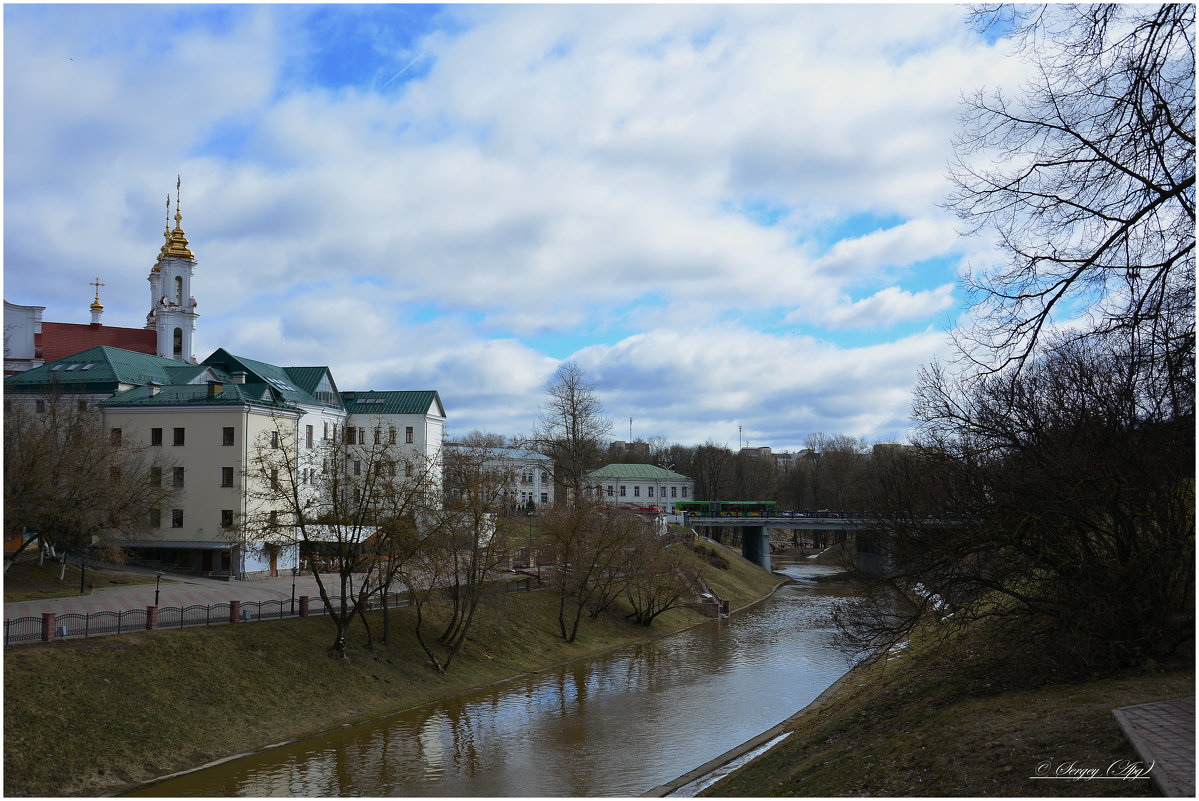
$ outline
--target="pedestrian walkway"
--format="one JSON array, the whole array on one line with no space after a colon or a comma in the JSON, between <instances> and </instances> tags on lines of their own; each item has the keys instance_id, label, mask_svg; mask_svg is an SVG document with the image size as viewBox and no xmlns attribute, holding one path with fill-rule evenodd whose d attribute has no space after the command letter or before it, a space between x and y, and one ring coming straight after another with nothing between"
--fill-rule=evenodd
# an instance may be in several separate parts
<instances>
[{"instance_id":1,"label":"pedestrian walkway","mask_svg":"<svg viewBox=\"0 0 1199 801\"><path fill-rule=\"evenodd\" d=\"M1113 713L1141 761L1147 766L1153 765L1150 775L1159 792L1166 797L1195 797L1195 697L1142 704L1115 709Z\"/></svg>"},{"instance_id":2,"label":"pedestrian walkway","mask_svg":"<svg viewBox=\"0 0 1199 801\"><path fill-rule=\"evenodd\" d=\"M159 607L183 607L191 605L211 605L236 600L243 603L274 600L288 601L292 596L293 577L290 573L278 577L236 581L227 581L180 574L164 573L159 586ZM155 603L155 583L96 589L87 594L60 598L5 603L5 620L23 617L39 617L48 611L57 615L74 613L119 612L144 608ZM316 579L311 574L294 577L295 596L319 597ZM146 568L122 567L111 571L153 577L156 571ZM326 578L326 583L331 592L338 594L340 586Z\"/></svg>"}]
</instances>

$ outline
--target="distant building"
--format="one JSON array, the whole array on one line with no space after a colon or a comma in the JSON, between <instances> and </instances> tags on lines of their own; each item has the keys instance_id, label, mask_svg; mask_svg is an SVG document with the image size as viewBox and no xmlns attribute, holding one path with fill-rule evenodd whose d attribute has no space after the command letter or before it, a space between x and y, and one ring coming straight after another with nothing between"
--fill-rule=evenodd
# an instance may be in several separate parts
<instances>
[{"instance_id":1,"label":"distant building","mask_svg":"<svg viewBox=\"0 0 1199 801\"><path fill-rule=\"evenodd\" d=\"M678 473L655 465L617 463L590 472L586 475L585 483L595 497L599 498L609 505L641 511L671 511L674 501L694 499L694 480Z\"/></svg>"},{"instance_id":2,"label":"distant building","mask_svg":"<svg viewBox=\"0 0 1199 801\"><path fill-rule=\"evenodd\" d=\"M510 478L510 487L506 492L510 499L510 508L526 507L531 500L538 507L552 506L555 501L553 477L554 473L554 459L530 449L507 447L493 447L485 449L483 468ZM460 443L446 442L445 446L447 454L468 449ZM453 491L455 487L447 486L447 490Z\"/></svg>"}]
</instances>

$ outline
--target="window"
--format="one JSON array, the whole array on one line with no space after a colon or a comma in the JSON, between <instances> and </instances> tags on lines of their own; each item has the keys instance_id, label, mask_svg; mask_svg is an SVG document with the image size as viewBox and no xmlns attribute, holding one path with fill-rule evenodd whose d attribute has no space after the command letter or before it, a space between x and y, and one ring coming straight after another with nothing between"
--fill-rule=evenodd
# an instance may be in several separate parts
<instances>
[{"instance_id":1,"label":"window","mask_svg":"<svg viewBox=\"0 0 1199 801\"><path fill-rule=\"evenodd\" d=\"M163 442L163 428L151 428L151 446L161 446Z\"/></svg>"},{"instance_id":2,"label":"window","mask_svg":"<svg viewBox=\"0 0 1199 801\"><path fill-rule=\"evenodd\" d=\"M397 431L395 426L389 426L389 444L394 445L397 441Z\"/></svg>"},{"instance_id":3,"label":"window","mask_svg":"<svg viewBox=\"0 0 1199 801\"><path fill-rule=\"evenodd\" d=\"M650 497L654 497L654 488L655 487L651 486L647 488L647 496Z\"/></svg>"},{"instance_id":4,"label":"window","mask_svg":"<svg viewBox=\"0 0 1199 801\"><path fill-rule=\"evenodd\" d=\"M172 509L172 517L171 528L182 528L184 519L184 510L180 509Z\"/></svg>"},{"instance_id":5,"label":"window","mask_svg":"<svg viewBox=\"0 0 1199 801\"><path fill-rule=\"evenodd\" d=\"M619 496L621 497L625 497L626 495L626 486L622 485L619 488Z\"/></svg>"},{"instance_id":6,"label":"window","mask_svg":"<svg viewBox=\"0 0 1199 801\"><path fill-rule=\"evenodd\" d=\"M613 485L608 485L606 489L608 497L612 497L615 493L615 489Z\"/></svg>"},{"instance_id":7,"label":"window","mask_svg":"<svg viewBox=\"0 0 1199 801\"><path fill-rule=\"evenodd\" d=\"M357 476L361 475L361 469L362 463L358 460L353 461L353 475Z\"/></svg>"},{"instance_id":8,"label":"window","mask_svg":"<svg viewBox=\"0 0 1199 801\"><path fill-rule=\"evenodd\" d=\"M671 486L671 498L676 498L677 496L677 489L679 489L675 486Z\"/></svg>"},{"instance_id":9,"label":"window","mask_svg":"<svg viewBox=\"0 0 1199 801\"><path fill-rule=\"evenodd\" d=\"M221 467L221 487L234 487L234 471L233 467Z\"/></svg>"},{"instance_id":10,"label":"window","mask_svg":"<svg viewBox=\"0 0 1199 801\"><path fill-rule=\"evenodd\" d=\"M184 486L184 467L173 467L173 487L180 487Z\"/></svg>"},{"instance_id":11,"label":"window","mask_svg":"<svg viewBox=\"0 0 1199 801\"><path fill-rule=\"evenodd\" d=\"M542 492L540 498L541 496L541 502L543 505L548 503L548 493L544 492Z\"/></svg>"},{"instance_id":12,"label":"window","mask_svg":"<svg viewBox=\"0 0 1199 801\"><path fill-rule=\"evenodd\" d=\"M636 497L640 497L640 489L641 489L639 485L635 485L633 489L633 496Z\"/></svg>"},{"instance_id":13,"label":"window","mask_svg":"<svg viewBox=\"0 0 1199 801\"><path fill-rule=\"evenodd\" d=\"M688 497L688 489L685 485L681 489L681 497L686 498Z\"/></svg>"},{"instance_id":14,"label":"window","mask_svg":"<svg viewBox=\"0 0 1199 801\"><path fill-rule=\"evenodd\" d=\"M405 465L405 476L409 478L413 476L413 467L410 463Z\"/></svg>"},{"instance_id":15,"label":"window","mask_svg":"<svg viewBox=\"0 0 1199 801\"><path fill-rule=\"evenodd\" d=\"M405 432L405 442L408 444L412 444L414 441L414 428L411 426L407 426Z\"/></svg>"},{"instance_id":16,"label":"window","mask_svg":"<svg viewBox=\"0 0 1199 801\"><path fill-rule=\"evenodd\" d=\"M279 433L276 429L271 432L271 448L275 449L279 448Z\"/></svg>"},{"instance_id":17,"label":"window","mask_svg":"<svg viewBox=\"0 0 1199 801\"><path fill-rule=\"evenodd\" d=\"M83 412L87 410L87 400L78 400L78 411Z\"/></svg>"},{"instance_id":18,"label":"window","mask_svg":"<svg viewBox=\"0 0 1199 801\"><path fill-rule=\"evenodd\" d=\"M173 429L173 444L176 446L183 446L185 443L185 428L181 427L177 427Z\"/></svg>"},{"instance_id":19,"label":"window","mask_svg":"<svg viewBox=\"0 0 1199 801\"><path fill-rule=\"evenodd\" d=\"M35 405L36 411L40 413L45 412L46 408L46 404L44 400L37 400Z\"/></svg>"},{"instance_id":20,"label":"window","mask_svg":"<svg viewBox=\"0 0 1199 801\"><path fill-rule=\"evenodd\" d=\"M544 471L541 471L541 484L548 484L549 482L548 472Z\"/></svg>"},{"instance_id":21,"label":"window","mask_svg":"<svg viewBox=\"0 0 1199 801\"><path fill-rule=\"evenodd\" d=\"M279 490L278 472L278 468L271 468L270 473L270 485L272 490Z\"/></svg>"},{"instance_id":22,"label":"window","mask_svg":"<svg viewBox=\"0 0 1199 801\"><path fill-rule=\"evenodd\" d=\"M235 443L235 431L234 427L222 427L222 446L233 446Z\"/></svg>"},{"instance_id":23,"label":"window","mask_svg":"<svg viewBox=\"0 0 1199 801\"><path fill-rule=\"evenodd\" d=\"M377 445L381 444L382 438L382 432L380 427L376 427L374 431L374 444Z\"/></svg>"},{"instance_id":24,"label":"window","mask_svg":"<svg viewBox=\"0 0 1199 801\"><path fill-rule=\"evenodd\" d=\"M122 428L112 428L110 432L110 440L112 445L121 445L122 439Z\"/></svg>"},{"instance_id":25,"label":"window","mask_svg":"<svg viewBox=\"0 0 1199 801\"><path fill-rule=\"evenodd\" d=\"M312 425L306 425L306 447L310 449L314 447L314 429Z\"/></svg>"},{"instance_id":26,"label":"window","mask_svg":"<svg viewBox=\"0 0 1199 801\"><path fill-rule=\"evenodd\" d=\"M182 342L183 338L183 334L182 329L178 327L174 329L173 336L173 350L175 358L181 358L183 354L183 346ZM178 278L175 280L179 281L182 280Z\"/></svg>"},{"instance_id":27,"label":"window","mask_svg":"<svg viewBox=\"0 0 1199 801\"><path fill-rule=\"evenodd\" d=\"M150 468L150 486L157 487L161 486L162 480L162 468L155 466Z\"/></svg>"},{"instance_id":28,"label":"window","mask_svg":"<svg viewBox=\"0 0 1199 801\"><path fill-rule=\"evenodd\" d=\"M278 521L278 511L272 510L269 514L269 525L273 527L277 525Z\"/></svg>"},{"instance_id":29,"label":"window","mask_svg":"<svg viewBox=\"0 0 1199 801\"><path fill-rule=\"evenodd\" d=\"M329 439L329 425L327 421L323 421L323 432L322 439L326 441Z\"/></svg>"},{"instance_id":30,"label":"window","mask_svg":"<svg viewBox=\"0 0 1199 801\"><path fill-rule=\"evenodd\" d=\"M233 526L233 517L234 513L233 510L221 510L221 522L220 524L222 528L228 528Z\"/></svg>"},{"instance_id":31,"label":"window","mask_svg":"<svg viewBox=\"0 0 1199 801\"><path fill-rule=\"evenodd\" d=\"M525 471L522 473L521 484L531 484L533 480L533 475L532 471Z\"/></svg>"},{"instance_id":32,"label":"window","mask_svg":"<svg viewBox=\"0 0 1199 801\"><path fill-rule=\"evenodd\" d=\"M358 444L365 445L366 443L366 431L364 427L360 427L358 430Z\"/></svg>"},{"instance_id":33,"label":"window","mask_svg":"<svg viewBox=\"0 0 1199 801\"><path fill-rule=\"evenodd\" d=\"M161 509L154 508L156 509L150 509L148 513L148 519L147 521L150 528L161 528Z\"/></svg>"}]
</instances>

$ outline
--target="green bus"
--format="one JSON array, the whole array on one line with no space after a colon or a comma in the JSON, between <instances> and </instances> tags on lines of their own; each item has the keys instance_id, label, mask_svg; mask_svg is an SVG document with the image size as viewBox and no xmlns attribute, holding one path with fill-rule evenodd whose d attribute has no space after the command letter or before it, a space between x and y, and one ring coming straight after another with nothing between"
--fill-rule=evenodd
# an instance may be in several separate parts
<instances>
[{"instance_id":1,"label":"green bus","mask_svg":"<svg viewBox=\"0 0 1199 801\"><path fill-rule=\"evenodd\" d=\"M777 502L773 501L676 501L674 509L676 514L684 513L700 517L770 517L777 516Z\"/></svg>"}]
</instances>

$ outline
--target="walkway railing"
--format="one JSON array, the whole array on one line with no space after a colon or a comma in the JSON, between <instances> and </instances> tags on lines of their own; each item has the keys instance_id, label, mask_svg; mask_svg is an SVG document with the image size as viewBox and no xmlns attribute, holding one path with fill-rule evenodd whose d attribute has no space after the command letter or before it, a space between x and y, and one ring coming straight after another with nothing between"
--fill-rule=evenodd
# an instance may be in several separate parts
<instances>
[{"instance_id":1,"label":"walkway railing","mask_svg":"<svg viewBox=\"0 0 1199 801\"><path fill-rule=\"evenodd\" d=\"M133 610L57 614L47 611L40 615L8 619L4 621L4 645L125 633L134 631L230 624L288 618L297 618L351 609L357 601L355 597L332 596L328 607L319 596L301 596L295 600L235 601L180 607L147 607ZM366 611L409 606L408 593L391 593L384 596L374 595L367 599ZM531 579L493 583L488 589L492 593L523 592L535 589Z\"/></svg>"}]
</instances>

